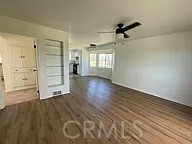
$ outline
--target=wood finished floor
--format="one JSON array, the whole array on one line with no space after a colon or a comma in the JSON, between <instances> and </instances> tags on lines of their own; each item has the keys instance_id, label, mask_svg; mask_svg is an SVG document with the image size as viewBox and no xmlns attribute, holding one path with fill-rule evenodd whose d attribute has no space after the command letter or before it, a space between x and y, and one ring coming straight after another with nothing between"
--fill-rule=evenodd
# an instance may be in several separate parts
<instances>
[{"instance_id":1,"label":"wood finished floor","mask_svg":"<svg viewBox=\"0 0 192 144\"><path fill-rule=\"evenodd\" d=\"M8 107L0 112L0 144L76 144L152 144L192 144L192 108L184 106L164 100L142 93L119 86L113 84L108 80L95 77L75 77L70 79L70 87L71 94L40 101L41 100L36 100ZM122 139L119 135L117 139L112 136L108 139L103 135L100 140L99 138L92 139L89 135L87 138L83 138L82 133L82 126L76 126L72 125L67 129L69 134L75 134L79 132L82 134L78 139L74 140L69 139L64 136L62 131L63 124L70 120L78 121L81 123L86 120L94 121L97 125L100 120L108 126L114 121L118 123L123 120L125 122L126 130L126 134L132 137L128 139ZM139 124L139 129L141 129L143 133L142 139L135 139L139 132L135 130L132 125L134 121L138 121L142 122L142 125ZM92 133L95 137L97 134L97 129Z\"/></svg>"}]
</instances>

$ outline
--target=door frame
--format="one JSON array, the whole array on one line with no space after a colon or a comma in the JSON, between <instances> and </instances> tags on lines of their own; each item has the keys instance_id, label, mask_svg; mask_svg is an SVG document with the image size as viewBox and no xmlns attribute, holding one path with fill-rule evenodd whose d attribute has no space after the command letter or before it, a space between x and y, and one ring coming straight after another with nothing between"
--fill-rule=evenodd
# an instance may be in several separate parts
<instances>
[{"instance_id":1,"label":"door frame","mask_svg":"<svg viewBox=\"0 0 192 144\"><path fill-rule=\"evenodd\" d=\"M39 98L40 100L39 85L39 73L38 66L39 68L39 63L38 59L39 61L37 46L37 42L36 38L27 36L13 34L5 33L0 33L0 37L5 40L6 40L5 37L6 39L6 35L11 35L9 36L13 35L12 36L24 37L33 39L33 43L34 55L34 61L35 65L34 67L36 71L35 77L36 81L36 83L35 87L37 88L37 92L36 92L38 100ZM8 50L10 54L10 48L8 43L7 46L7 47L9 50ZM11 63L11 59L10 58L10 57L8 57L10 60L9 60ZM11 69L9 69L9 70L11 74ZM2 51L1 49L0 47L0 51ZM11 66L10 62L9 65ZM3 70L4 72L4 67ZM3 98L4 100L4 95ZM3 64L3 61L2 62ZM11 78L11 75L10 76Z\"/></svg>"}]
</instances>

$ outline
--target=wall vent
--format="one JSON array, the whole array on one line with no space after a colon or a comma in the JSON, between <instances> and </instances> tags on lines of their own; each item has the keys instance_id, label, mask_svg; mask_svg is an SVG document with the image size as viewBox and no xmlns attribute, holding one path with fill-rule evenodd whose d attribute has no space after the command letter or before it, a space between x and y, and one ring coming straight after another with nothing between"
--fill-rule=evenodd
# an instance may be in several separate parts
<instances>
[{"instance_id":1,"label":"wall vent","mask_svg":"<svg viewBox=\"0 0 192 144\"><path fill-rule=\"evenodd\" d=\"M57 95L58 93L57 92L53 92L53 95Z\"/></svg>"},{"instance_id":2,"label":"wall vent","mask_svg":"<svg viewBox=\"0 0 192 144\"><path fill-rule=\"evenodd\" d=\"M61 95L63 93L60 91L58 91L58 95Z\"/></svg>"},{"instance_id":3,"label":"wall vent","mask_svg":"<svg viewBox=\"0 0 192 144\"><path fill-rule=\"evenodd\" d=\"M62 93L62 91L57 91L53 92L53 94L54 96L59 95L63 94Z\"/></svg>"}]
</instances>

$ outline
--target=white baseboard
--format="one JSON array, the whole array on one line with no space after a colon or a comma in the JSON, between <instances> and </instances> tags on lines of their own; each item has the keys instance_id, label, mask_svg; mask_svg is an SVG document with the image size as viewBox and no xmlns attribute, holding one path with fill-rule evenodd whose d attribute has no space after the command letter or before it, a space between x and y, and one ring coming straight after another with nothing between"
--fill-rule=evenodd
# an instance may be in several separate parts
<instances>
[{"instance_id":1,"label":"white baseboard","mask_svg":"<svg viewBox=\"0 0 192 144\"><path fill-rule=\"evenodd\" d=\"M192 107L192 105L184 103L179 102L175 100L171 99L161 96L160 96L156 94L151 93L138 89L130 87L126 85L125 85L112 81L112 83L120 86L128 88L133 90L147 94L152 96L160 98L166 100L179 104L187 106Z\"/></svg>"}]
</instances>

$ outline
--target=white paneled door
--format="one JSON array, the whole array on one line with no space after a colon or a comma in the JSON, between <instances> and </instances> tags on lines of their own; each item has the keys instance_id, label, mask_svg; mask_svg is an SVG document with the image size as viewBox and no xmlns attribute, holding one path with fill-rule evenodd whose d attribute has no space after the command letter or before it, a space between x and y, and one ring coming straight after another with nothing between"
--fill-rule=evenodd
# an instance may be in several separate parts
<instances>
[{"instance_id":1,"label":"white paneled door","mask_svg":"<svg viewBox=\"0 0 192 144\"><path fill-rule=\"evenodd\" d=\"M23 67L27 68L28 67L35 67L34 54L34 48L32 47L22 46L23 61Z\"/></svg>"},{"instance_id":2,"label":"white paneled door","mask_svg":"<svg viewBox=\"0 0 192 144\"><path fill-rule=\"evenodd\" d=\"M25 85L35 85L36 83L36 73L34 72L26 72L25 75Z\"/></svg>"},{"instance_id":3,"label":"white paneled door","mask_svg":"<svg viewBox=\"0 0 192 144\"><path fill-rule=\"evenodd\" d=\"M12 67L16 67L19 68L23 67L22 60L22 55L23 57L22 52L22 47L20 46L10 46L11 59L11 63Z\"/></svg>"},{"instance_id":4,"label":"white paneled door","mask_svg":"<svg viewBox=\"0 0 192 144\"><path fill-rule=\"evenodd\" d=\"M12 73L13 81L14 88L19 87L23 87L25 85L24 80L25 77L23 76L26 74L22 73L14 73L13 75Z\"/></svg>"}]
</instances>

